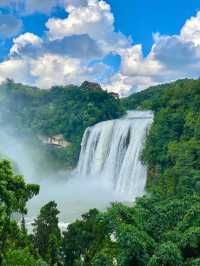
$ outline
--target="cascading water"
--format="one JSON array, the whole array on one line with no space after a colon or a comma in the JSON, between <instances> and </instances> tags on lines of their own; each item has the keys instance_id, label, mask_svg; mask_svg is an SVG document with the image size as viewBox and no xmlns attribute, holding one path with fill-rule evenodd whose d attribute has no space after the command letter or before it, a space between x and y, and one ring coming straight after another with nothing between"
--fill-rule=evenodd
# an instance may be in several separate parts
<instances>
[{"instance_id":1,"label":"cascading water","mask_svg":"<svg viewBox=\"0 0 200 266\"><path fill-rule=\"evenodd\" d=\"M59 172L48 177L50 178L38 178L37 163L33 159L30 147L19 138L13 136L10 132L5 131L0 133L0 152L5 155L17 163L20 173L24 174L28 179L27 181L40 184L40 191L39 195L29 202L28 207L29 211L27 220L33 221L33 218L37 216L41 207L49 201L54 200L58 203L58 207L61 211L60 216L60 222L64 224L72 222L90 209L95 208L100 210L104 210L109 206L111 202L131 202L137 197L143 195L146 181L146 167L141 163L140 158L141 153L147 132L153 120L153 112L148 112L132 111L120 119L102 122L87 129L82 140L82 147L78 165L76 170L71 172Z\"/></svg>"},{"instance_id":2,"label":"cascading water","mask_svg":"<svg viewBox=\"0 0 200 266\"><path fill-rule=\"evenodd\" d=\"M146 166L143 165L140 159L141 153L146 135L149 128L153 121L153 113L149 111L129 111L127 115L120 119L102 122L90 127L86 130L82 141L82 146L77 171L78 171L78 175L88 179L91 178L100 179L104 182L109 182L113 185L114 190L121 194L123 194L126 200L133 200L137 197L143 195L146 182L147 171Z\"/></svg>"}]
</instances>

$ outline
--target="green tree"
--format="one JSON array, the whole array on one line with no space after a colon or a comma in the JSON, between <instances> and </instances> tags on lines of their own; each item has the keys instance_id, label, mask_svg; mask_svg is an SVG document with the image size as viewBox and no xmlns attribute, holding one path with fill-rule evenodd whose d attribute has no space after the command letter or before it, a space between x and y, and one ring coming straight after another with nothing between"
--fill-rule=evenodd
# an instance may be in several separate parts
<instances>
[{"instance_id":1,"label":"green tree","mask_svg":"<svg viewBox=\"0 0 200 266\"><path fill-rule=\"evenodd\" d=\"M0 247L1 261L3 254L4 256L7 247L7 243L9 235L12 231L13 226L15 223L11 217L13 213L19 213L24 214L27 212L26 205L27 201L39 193L39 186L31 184L26 184L22 176L18 175L14 175L11 165L9 161L3 160L5 161L0 161L0 215L1 213L0 220Z\"/></svg>"},{"instance_id":2,"label":"green tree","mask_svg":"<svg viewBox=\"0 0 200 266\"><path fill-rule=\"evenodd\" d=\"M180 245L181 249L182 249L183 255L186 258L195 258L200 257L200 227L190 227L189 229L185 231L182 235L182 238L179 245Z\"/></svg>"},{"instance_id":3,"label":"green tree","mask_svg":"<svg viewBox=\"0 0 200 266\"><path fill-rule=\"evenodd\" d=\"M53 201L51 201L41 208L39 216L36 218L33 224L34 228L33 227L34 237L33 235L35 248L37 249L40 256L51 265L53 265L56 263L60 264L60 254L61 238L61 234L60 230L58 226L58 216L59 212L57 208L57 204Z\"/></svg>"},{"instance_id":4,"label":"green tree","mask_svg":"<svg viewBox=\"0 0 200 266\"><path fill-rule=\"evenodd\" d=\"M64 232L63 244L64 266L74 266L78 263L82 263L84 265L90 265L91 261L95 255L104 245L104 243L106 236L104 223L101 223L98 218L99 213L97 209L92 209L87 213L82 216L82 220L74 222L74 223L69 225L67 230L68 231Z\"/></svg>"},{"instance_id":5,"label":"green tree","mask_svg":"<svg viewBox=\"0 0 200 266\"><path fill-rule=\"evenodd\" d=\"M182 257L180 249L178 248L176 244L169 242L167 242L159 246L155 253L150 260L148 264L148 266L182 266L183 264L183 257Z\"/></svg>"},{"instance_id":6,"label":"green tree","mask_svg":"<svg viewBox=\"0 0 200 266\"><path fill-rule=\"evenodd\" d=\"M146 232L139 230L135 227L131 225L129 225L121 224L118 229L116 235L119 251L117 259L118 263L119 266L133 266L131 265L139 266L143 266L147 265L148 262L153 253L155 243L154 242L154 241Z\"/></svg>"},{"instance_id":7,"label":"green tree","mask_svg":"<svg viewBox=\"0 0 200 266\"><path fill-rule=\"evenodd\" d=\"M40 259L36 259L31 255L27 249L19 249L17 250L9 250L6 255L3 261L2 266L48 266L48 264Z\"/></svg>"},{"instance_id":8,"label":"green tree","mask_svg":"<svg viewBox=\"0 0 200 266\"><path fill-rule=\"evenodd\" d=\"M117 260L116 259L115 255L114 257L111 251L111 247L107 248L105 248L100 251L100 252L95 255L91 262L91 266L112 266L116 265Z\"/></svg>"}]
</instances>

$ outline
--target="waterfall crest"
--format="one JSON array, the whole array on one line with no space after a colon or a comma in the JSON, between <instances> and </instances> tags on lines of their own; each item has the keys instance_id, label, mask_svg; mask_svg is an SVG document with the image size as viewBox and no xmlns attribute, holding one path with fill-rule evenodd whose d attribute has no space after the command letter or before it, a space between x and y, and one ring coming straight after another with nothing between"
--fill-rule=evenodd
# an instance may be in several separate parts
<instances>
[{"instance_id":1,"label":"waterfall crest","mask_svg":"<svg viewBox=\"0 0 200 266\"><path fill-rule=\"evenodd\" d=\"M149 111L130 111L123 118L99 123L91 127L87 128L84 134L81 146L81 151L77 170L78 175L86 179L93 178L108 182L112 184L114 190L124 195L127 200L133 200L137 197L142 195L144 192L147 174L147 168L142 163L140 159L141 153L146 136L148 130L153 121L153 113Z\"/></svg>"}]
</instances>

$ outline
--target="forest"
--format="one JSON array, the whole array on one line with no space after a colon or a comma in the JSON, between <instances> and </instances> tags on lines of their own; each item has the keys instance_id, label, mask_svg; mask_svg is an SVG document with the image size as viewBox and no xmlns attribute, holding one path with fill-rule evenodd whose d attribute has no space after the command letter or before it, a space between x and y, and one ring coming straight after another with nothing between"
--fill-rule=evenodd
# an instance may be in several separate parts
<instances>
[{"instance_id":1,"label":"forest","mask_svg":"<svg viewBox=\"0 0 200 266\"><path fill-rule=\"evenodd\" d=\"M119 203L114 203L104 212L93 209L82 215L82 218L69 225L66 231L61 232L58 225L58 217L59 211L57 205L53 200L42 207L38 216L34 221L32 233L28 232L26 226L24 218L27 212L27 201L39 193L39 186L34 184L26 184L23 177L14 172L10 162L4 159L0 163L0 258L2 266L43 266L47 265L84 266L200 266L200 80L185 79L167 84L156 86L122 99L101 90L97 84L85 83L80 87L71 86L67 87L56 87L49 91L41 91L35 88L28 88L10 81L5 84L0 96L1 108L8 111L5 116L1 117L1 123L14 120L15 130L21 134L54 134L61 133L76 146L75 154L71 163L75 164L80 146L80 140L85 128L98 122L119 117L124 114L125 110L154 110L154 122L148 134L141 158L148 168L147 193L130 206ZM20 223L16 222L16 215L20 217ZM12 104L15 99L16 105Z\"/></svg>"},{"instance_id":2,"label":"forest","mask_svg":"<svg viewBox=\"0 0 200 266\"><path fill-rule=\"evenodd\" d=\"M7 80L4 84L0 85L0 124L5 128L10 128L11 133L27 143L35 153L40 154L38 160L43 168L47 160L49 163L45 167L51 170L64 169L74 167L77 162L80 150L81 139L86 128L95 124L101 121L117 118L124 114L125 110L117 95L105 91L97 84L85 81L80 87L72 85L61 87L62 86L54 87L50 90L42 90L37 88L14 83L12 80ZM67 141L71 143L70 147L66 148L57 149L50 146L44 145L38 136L43 136L47 137L56 135L61 133Z\"/></svg>"}]
</instances>

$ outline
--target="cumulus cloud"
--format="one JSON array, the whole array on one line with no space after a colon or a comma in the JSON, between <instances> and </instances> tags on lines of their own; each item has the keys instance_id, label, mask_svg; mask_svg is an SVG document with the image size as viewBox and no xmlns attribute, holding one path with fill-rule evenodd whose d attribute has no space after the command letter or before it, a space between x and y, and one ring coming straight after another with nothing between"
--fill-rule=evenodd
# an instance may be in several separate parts
<instances>
[{"instance_id":1,"label":"cumulus cloud","mask_svg":"<svg viewBox=\"0 0 200 266\"><path fill-rule=\"evenodd\" d=\"M125 37L122 33L115 32L114 25L114 17L111 11L111 6L104 1L92 0L88 0L87 5L82 5L77 8L73 5L67 4L66 9L69 14L65 19L61 19L53 18L49 19L45 26L48 28L48 35L51 40L60 39L66 36L87 34L92 39L98 42L99 45L107 52L116 50L120 48L128 47L130 44L130 40Z\"/></svg>"},{"instance_id":2,"label":"cumulus cloud","mask_svg":"<svg viewBox=\"0 0 200 266\"><path fill-rule=\"evenodd\" d=\"M191 41L184 40L178 36L171 36L163 37L161 36L157 42L153 50L156 59L164 64L169 67L174 69L182 67L190 67L198 63L200 59L200 46L195 46L195 44Z\"/></svg>"},{"instance_id":3,"label":"cumulus cloud","mask_svg":"<svg viewBox=\"0 0 200 266\"><path fill-rule=\"evenodd\" d=\"M152 76L157 75L158 72L162 70L162 66L160 65L159 61L155 60L155 59L151 52L151 54L145 58L143 56L142 50L142 46L140 45L135 45L131 47L126 49L122 49L120 53L122 59L121 64L121 72L123 75L132 76L144 76L148 75Z\"/></svg>"},{"instance_id":4,"label":"cumulus cloud","mask_svg":"<svg viewBox=\"0 0 200 266\"><path fill-rule=\"evenodd\" d=\"M22 59L10 59L8 60L3 61L5 62L0 63L0 82L2 82L6 79L9 78L14 80L17 82L22 82L28 84L32 84L32 80L33 81L30 73L30 69L27 61Z\"/></svg>"},{"instance_id":5,"label":"cumulus cloud","mask_svg":"<svg viewBox=\"0 0 200 266\"><path fill-rule=\"evenodd\" d=\"M0 82L3 82L6 78L10 78L15 80L16 82L20 82L39 87L43 89L48 89L55 85L60 85L73 84L80 85L84 80L99 81L112 74L112 70L106 65L100 62L97 63L91 66L89 64L85 64L79 59L75 58L47 53L41 55L36 58L27 56L19 57L11 57L5 61L0 64Z\"/></svg>"},{"instance_id":6,"label":"cumulus cloud","mask_svg":"<svg viewBox=\"0 0 200 266\"><path fill-rule=\"evenodd\" d=\"M133 45L132 47L125 49L121 49L119 53L121 57L121 67L120 72L113 76L109 84L105 85L109 90L113 89L120 92L122 95L128 93L137 91L159 83L168 82L176 79L188 77L189 78L196 78L200 76L200 11L195 16L188 19L182 28L179 35L165 36L158 34L154 34L154 43L150 52L145 58L143 55L141 45Z\"/></svg>"},{"instance_id":7,"label":"cumulus cloud","mask_svg":"<svg viewBox=\"0 0 200 266\"><path fill-rule=\"evenodd\" d=\"M121 95L122 96L126 96L132 93L134 93L146 88L150 85L154 85L158 84L154 81L154 79L149 76L128 76L124 75L119 72L112 76L110 80L107 84L104 84L104 88L108 91L111 92L115 92Z\"/></svg>"},{"instance_id":8,"label":"cumulus cloud","mask_svg":"<svg viewBox=\"0 0 200 266\"><path fill-rule=\"evenodd\" d=\"M154 34L154 42L148 55L144 57L141 44L134 44L131 38L125 36L121 33L116 31L114 25L115 20L110 6L106 1L100 0L49 0L45 1L31 0L26 2L25 9L30 13L37 12L50 13L53 8L59 5L64 7L67 13L65 18L50 18L46 24L47 30L46 35L42 38L32 33L25 33L13 39L13 45L10 51L9 58L4 62L0 64L0 79L8 77L13 78L19 82L24 82L38 86L42 88L48 88L54 85L58 84L62 85L71 83L78 84L87 79L93 81L101 83L105 89L117 92L124 95L144 89L149 86L164 82L186 77L198 77L200 72L200 12L186 21L178 35L167 36L167 35ZM105 64L103 59L109 54L119 55L121 59L119 70L114 71L111 67ZM4 5L8 2L13 2L4 0Z\"/></svg>"},{"instance_id":9,"label":"cumulus cloud","mask_svg":"<svg viewBox=\"0 0 200 266\"><path fill-rule=\"evenodd\" d=\"M67 10L69 13L68 17L65 19L50 18L46 25L49 30L49 35L51 39L57 39L76 34L76 35L83 34L87 34L94 39L103 39L109 37L109 33L113 31L113 25L114 19L113 15L110 11L110 6L106 2L102 1L93 0L89 0L88 5L75 8L74 5L67 5ZM99 28L102 31L95 31Z\"/></svg>"},{"instance_id":10,"label":"cumulus cloud","mask_svg":"<svg viewBox=\"0 0 200 266\"><path fill-rule=\"evenodd\" d=\"M131 39L127 38L121 33L115 32L114 25L114 18L110 6L104 1L88 0L88 3L77 7L72 3L67 5L66 8L69 13L68 17L64 19L50 19L46 25L48 29L48 35L51 40L61 39L66 36L86 34L92 38L103 50L105 54L112 52L121 56L121 62L120 71L113 76L108 83L103 85L107 88L105 89L118 91L122 94L143 89L151 85L176 79L186 77L197 77L199 72L200 50L200 12L194 17L187 20L181 30L180 35L166 36L154 35L154 43L150 52L146 57L143 56L142 45L132 45Z\"/></svg>"},{"instance_id":11,"label":"cumulus cloud","mask_svg":"<svg viewBox=\"0 0 200 266\"><path fill-rule=\"evenodd\" d=\"M32 55L32 56L36 54L38 50L39 50L42 48L43 42L41 38L31 33L28 32L19 36L13 40L13 45L11 49L10 50L10 54L11 56L22 55Z\"/></svg>"},{"instance_id":12,"label":"cumulus cloud","mask_svg":"<svg viewBox=\"0 0 200 266\"><path fill-rule=\"evenodd\" d=\"M31 65L31 74L35 77L37 78L37 85L43 88L49 88L54 85L63 85L69 82L73 76L79 68L79 64L80 64L79 60L68 58L62 58L64 57L49 54L45 54L37 59L38 60L32 60Z\"/></svg>"},{"instance_id":13,"label":"cumulus cloud","mask_svg":"<svg viewBox=\"0 0 200 266\"><path fill-rule=\"evenodd\" d=\"M68 56L87 60L91 59L95 59L101 58L103 54L100 48L95 41L91 39L88 35L74 35L65 37L61 39L51 41L47 40L43 40L39 37L31 33L26 33L19 36L13 40L13 45L10 51L10 55L14 57L26 56L35 57L45 53L58 54L56 55Z\"/></svg>"},{"instance_id":14,"label":"cumulus cloud","mask_svg":"<svg viewBox=\"0 0 200 266\"><path fill-rule=\"evenodd\" d=\"M198 12L197 12L196 16L194 16L187 20L185 24L181 30L181 31L180 35L182 39L186 41L193 42L195 46L196 46L200 45L200 11Z\"/></svg>"},{"instance_id":15,"label":"cumulus cloud","mask_svg":"<svg viewBox=\"0 0 200 266\"><path fill-rule=\"evenodd\" d=\"M9 14L0 14L0 37L1 39L5 38L9 38L14 36L18 34L20 31L22 27L22 21L14 16Z\"/></svg>"},{"instance_id":16,"label":"cumulus cloud","mask_svg":"<svg viewBox=\"0 0 200 266\"><path fill-rule=\"evenodd\" d=\"M13 45L10 51L10 57L5 63L6 68L4 72L1 72L1 76L9 75L9 77L14 78L14 70L19 62L19 69L26 68L25 73L29 72L28 78L23 77L22 81L31 82L43 88L46 88L56 84L80 83L86 79L107 83L114 71L108 66L98 61L111 52L116 53L121 49L131 46L131 40L127 38L121 33L115 32L114 23L114 17L111 11L111 7L105 1L91 0L69 0L51 1L48 10L45 9L46 2L40 5L37 0L31 0L26 2L26 10L31 13L40 11L45 12L50 12L50 9L59 4L65 6L68 16L64 19L49 19L46 25L48 29L47 34L48 38L43 39L31 33L26 33L19 36L13 40ZM71 72L68 71L72 65L74 70ZM13 68L10 68L11 61L13 64Z\"/></svg>"},{"instance_id":17,"label":"cumulus cloud","mask_svg":"<svg viewBox=\"0 0 200 266\"><path fill-rule=\"evenodd\" d=\"M36 79L35 85L39 86L39 87L48 89L55 85L60 85L73 84L80 85L81 82L86 79L92 81L100 79L104 73L108 71L108 67L102 63L94 65L93 68L87 65L83 65L80 60L72 58L55 55L50 54L46 54L31 62L31 73Z\"/></svg>"},{"instance_id":18,"label":"cumulus cloud","mask_svg":"<svg viewBox=\"0 0 200 266\"><path fill-rule=\"evenodd\" d=\"M71 57L86 58L86 59L91 58L98 58L102 56L103 54L100 47L99 47L97 43L86 34L82 34L84 35L75 35L67 36L62 39L60 39L52 41L46 43L46 48L49 52L64 55L70 55Z\"/></svg>"}]
</instances>

